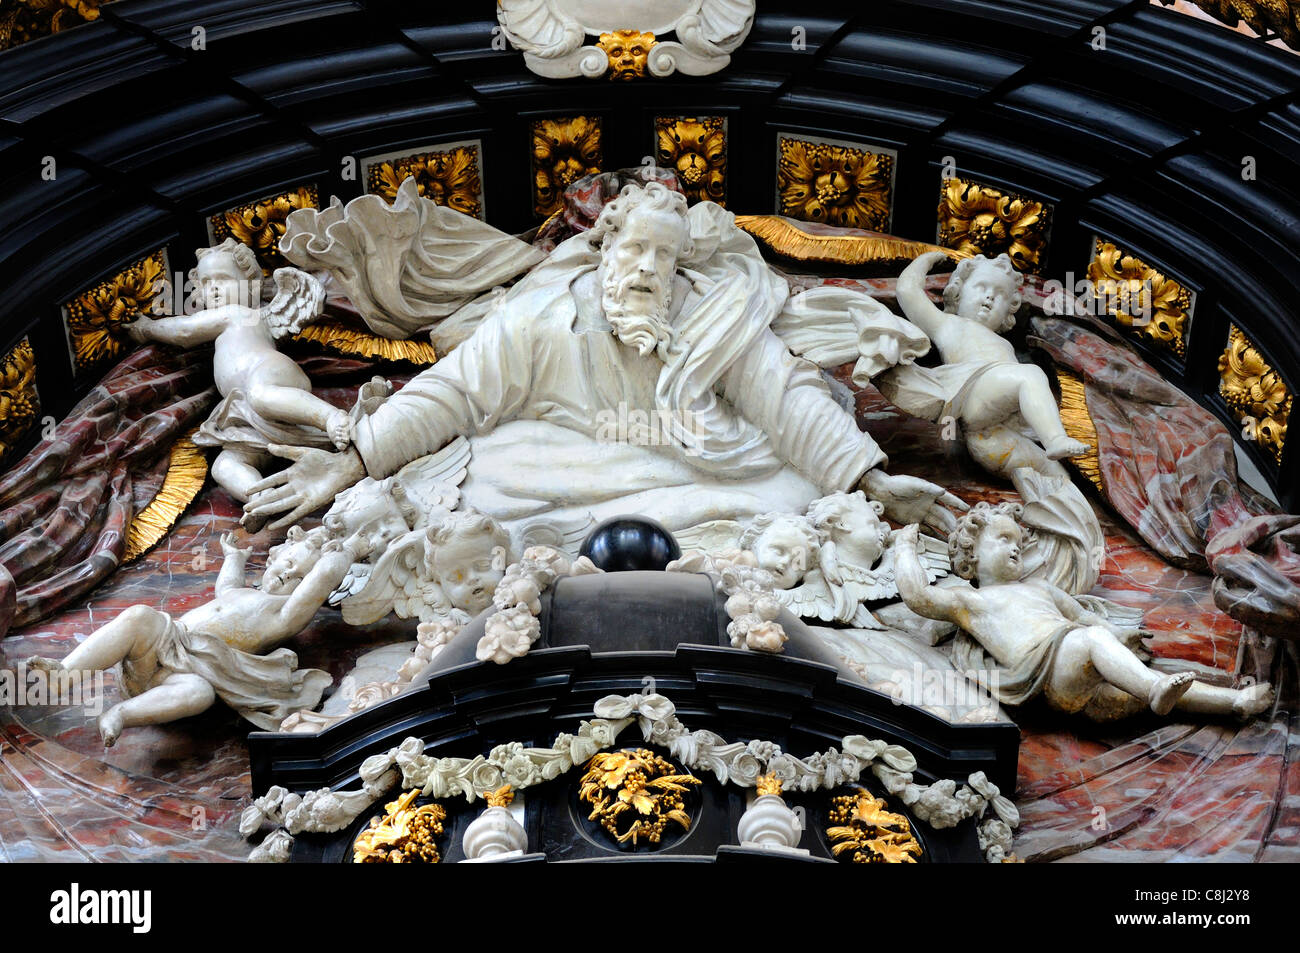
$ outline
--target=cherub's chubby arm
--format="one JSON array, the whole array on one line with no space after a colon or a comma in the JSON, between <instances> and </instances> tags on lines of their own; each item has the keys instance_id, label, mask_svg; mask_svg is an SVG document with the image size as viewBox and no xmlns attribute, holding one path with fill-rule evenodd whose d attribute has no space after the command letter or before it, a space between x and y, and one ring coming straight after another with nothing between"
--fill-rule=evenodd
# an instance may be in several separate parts
<instances>
[{"instance_id":1,"label":"cherub's chubby arm","mask_svg":"<svg viewBox=\"0 0 1300 953\"><path fill-rule=\"evenodd\" d=\"M245 584L245 566L252 549L238 547L235 543L235 536L233 532L227 532L220 538L223 552L223 562L216 583L216 594L219 596L233 589L243 588Z\"/></svg>"},{"instance_id":2,"label":"cherub's chubby arm","mask_svg":"<svg viewBox=\"0 0 1300 953\"><path fill-rule=\"evenodd\" d=\"M126 332L131 339L141 343L152 341L184 347L190 347L211 342L227 329L233 321L255 322L260 320L259 310L237 305L228 305L218 308L210 309L188 315L154 318L143 314L135 321L125 326Z\"/></svg>"},{"instance_id":3,"label":"cherub's chubby arm","mask_svg":"<svg viewBox=\"0 0 1300 953\"><path fill-rule=\"evenodd\" d=\"M365 558L370 552L367 539L362 534L355 534L346 541L331 539L324 544L322 556L278 610L279 621L285 631L297 633L307 626L317 611L338 587L353 564Z\"/></svg>"},{"instance_id":4,"label":"cherub's chubby arm","mask_svg":"<svg viewBox=\"0 0 1300 953\"><path fill-rule=\"evenodd\" d=\"M900 595L911 610L927 618L954 623L963 626L970 607L971 592L964 588L960 589L946 588L930 585L917 553L919 524L912 524L899 531L894 540L896 582Z\"/></svg>"},{"instance_id":5,"label":"cherub's chubby arm","mask_svg":"<svg viewBox=\"0 0 1300 953\"><path fill-rule=\"evenodd\" d=\"M947 253L935 251L921 255L905 268L897 280L896 291L898 302L907 318L932 339L938 334L947 318L944 312L932 302L925 290L925 282L931 268L939 262L948 260Z\"/></svg>"}]
</instances>

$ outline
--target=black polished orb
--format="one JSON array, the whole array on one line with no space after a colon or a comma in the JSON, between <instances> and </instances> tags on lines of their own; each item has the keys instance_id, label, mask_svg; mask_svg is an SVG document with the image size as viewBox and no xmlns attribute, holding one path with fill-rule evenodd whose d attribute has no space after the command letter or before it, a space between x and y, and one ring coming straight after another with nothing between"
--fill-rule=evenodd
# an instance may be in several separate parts
<instances>
[{"instance_id":1,"label":"black polished orb","mask_svg":"<svg viewBox=\"0 0 1300 953\"><path fill-rule=\"evenodd\" d=\"M607 572L635 571L639 570L662 571L672 561L681 557L681 550L673 535L658 522L642 516L619 516L601 523L591 532L582 545L580 555L588 557L596 566Z\"/></svg>"}]
</instances>

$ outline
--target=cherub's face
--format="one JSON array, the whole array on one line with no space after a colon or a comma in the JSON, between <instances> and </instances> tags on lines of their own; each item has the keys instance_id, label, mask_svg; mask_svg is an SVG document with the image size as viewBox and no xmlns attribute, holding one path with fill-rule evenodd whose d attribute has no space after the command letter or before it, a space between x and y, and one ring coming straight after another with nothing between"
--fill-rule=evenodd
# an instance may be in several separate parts
<instances>
[{"instance_id":1,"label":"cherub's face","mask_svg":"<svg viewBox=\"0 0 1300 953\"><path fill-rule=\"evenodd\" d=\"M874 567L882 554L888 535L888 528L880 519L870 504L849 506L839 517L840 528L832 530L831 535L839 550L841 559L866 568Z\"/></svg>"},{"instance_id":2,"label":"cherub's face","mask_svg":"<svg viewBox=\"0 0 1300 953\"><path fill-rule=\"evenodd\" d=\"M340 523L332 532L344 538L360 535L368 539L374 557L382 554L390 544L410 531L409 527L398 506L386 493L372 492L364 496L354 496L338 515Z\"/></svg>"},{"instance_id":3,"label":"cherub's face","mask_svg":"<svg viewBox=\"0 0 1300 953\"><path fill-rule=\"evenodd\" d=\"M369 538L371 548L374 556L382 554L390 544L410 531L405 520L398 514L390 512L379 517L372 522L363 526L359 532Z\"/></svg>"},{"instance_id":4,"label":"cherub's face","mask_svg":"<svg viewBox=\"0 0 1300 953\"><path fill-rule=\"evenodd\" d=\"M1016 279L992 264L980 263L963 282L957 305L958 315L978 322L996 331L1006 330L1012 322L1011 309L1017 289Z\"/></svg>"},{"instance_id":5,"label":"cherub's face","mask_svg":"<svg viewBox=\"0 0 1300 953\"><path fill-rule=\"evenodd\" d=\"M262 591L274 595L283 595L292 592L311 570L320 558L320 551L318 547L306 541L300 541L282 544L271 549L268 555L261 586Z\"/></svg>"},{"instance_id":6,"label":"cherub's face","mask_svg":"<svg viewBox=\"0 0 1300 953\"><path fill-rule=\"evenodd\" d=\"M251 297L249 283L243 276L233 255L220 252L211 252L197 262L195 274L203 299L205 308L212 309L234 304L248 305Z\"/></svg>"},{"instance_id":7,"label":"cherub's face","mask_svg":"<svg viewBox=\"0 0 1300 953\"><path fill-rule=\"evenodd\" d=\"M978 577L981 582L1004 583L1019 581L1023 572L1021 553L1023 532L1017 521L1008 515L999 514L990 519L981 532L976 547Z\"/></svg>"},{"instance_id":8,"label":"cherub's face","mask_svg":"<svg viewBox=\"0 0 1300 953\"><path fill-rule=\"evenodd\" d=\"M454 537L436 549L433 559L433 565L443 592L454 606L475 616L490 605L495 588L504 576L505 560L504 547L488 533L475 533L470 535Z\"/></svg>"},{"instance_id":9,"label":"cherub's face","mask_svg":"<svg viewBox=\"0 0 1300 953\"><path fill-rule=\"evenodd\" d=\"M758 566L772 574L777 588L788 589L795 585L807 571L809 563L809 555L806 536L792 520L778 519L758 536L751 548Z\"/></svg>"}]
</instances>

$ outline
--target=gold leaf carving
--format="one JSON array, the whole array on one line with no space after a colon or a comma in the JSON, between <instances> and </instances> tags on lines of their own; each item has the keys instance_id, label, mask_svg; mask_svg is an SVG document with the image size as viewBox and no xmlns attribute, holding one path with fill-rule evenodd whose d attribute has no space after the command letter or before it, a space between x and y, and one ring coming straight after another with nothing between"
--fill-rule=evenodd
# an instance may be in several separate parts
<instances>
[{"instance_id":1,"label":"gold leaf carving","mask_svg":"<svg viewBox=\"0 0 1300 953\"><path fill-rule=\"evenodd\" d=\"M416 788L402 794L398 799L385 805L385 816L372 818L368 827L358 835L354 843L354 863L440 863L441 857L435 841L443 833L446 810L436 803L413 808L412 804L421 792Z\"/></svg>"},{"instance_id":2,"label":"gold leaf carving","mask_svg":"<svg viewBox=\"0 0 1300 953\"><path fill-rule=\"evenodd\" d=\"M0 51L98 19L100 6L110 0L0 0Z\"/></svg>"},{"instance_id":3,"label":"gold leaf carving","mask_svg":"<svg viewBox=\"0 0 1300 953\"><path fill-rule=\"evenodd\" d=\"M646 77L648 68L648 56L650 51L656 44L655 33L638 31L634 29L625 29L601 34L597 45L606 53L609 63L608 77L612 81L629 81Z\"/></svg>"},{"instance_id":4,"label":"gold leaf carving","mask_svg":"<svg viewBox=\"0 0 1300 953\"><path fill-rule=\"evenodd\" d=\"M448 150L421 153L382 161L370 166L367 171L367 187L369 192L381 195L391 203L396 197L401 183L409 176L415 177L419 194L438 204L475 217L482 217L482 190L479 151L476 146L459 146Z\"/></svg>"},{"instance_id":5,"label":"gold leaf carving","mask_svg":"<svg viewBox=\"0 0 1300 953\"><path fill-rule=\"evenodd\" d=\"M938 244L973 256L981 254L992 258L1004 253L1009 255L1018 270L1024 273L1036 274L1041 270L1051 208L1038 201L953 176L944 181L938 211L939 233Z\"/></svg>"},{"instance_id":6,"label":"gold leaf carving","mask_svg":"<svg viewBox=\"0 0 1300 953\"><path fill-rule=\"evenodd\" d=\"M689 773L681 773L675 765L645 749L633 751L602 752L592 758L581 781L579 799L593 806L588 819L596 821L620 843L630 842L635 846L641 839L657 845L670 821L688 830L691 820L685 809L683 794L692 786L701 784L700 780Z\"/></svg>"},{"instance_id":7,"label":"gold leaf carving","mask_svg":"<svg viewBox=\"0 0 1300 953\"><path fill-rule=\"evenodd\" d=\"M205 453L192 442L193 430L179 440L172 448L168 469L161 487L151 502L137 514L127 528L123 564L128 563L142 556L166 535L204 486L208 470Z\"/></svg>"},{"instance_id":8,"label":"gold leaf carving","mask_svg":"<svg viewBox=\"0 0 1300 953\"><path fill-rule=\"evenodd\" d=\"M827 835L831 842L833 855L837 857L850 853L853 863L915 863L924 851L911 830L910 823L906 817L886 810L886 803L860 788L856 795L842 796L832 799Z\"/></svg>"},{"instance_id":9,"label":"gold leaf carving","mask_svg":"<svg viewBox=\"0 0 1300 953\"><path fill-rule=\"evenodd\" d=\"M419 365L430 365L436 362L437 354L433 344L426 340L398 340L385 338L365 329L354 327L337 320L320 319L293 336L293 340L316 343L343 355L390 361L405 361Z\"/></svg>"},{"instance_id":10,"label":"gold leaf carving","mask_svg":"<svg viewBox=\"0 0 1300 953\"><path fill-rule=\"evenodd\" d=\"M570 118L537 120L532 124L533 190L534 211L540 217L548 217L560 209L564 191L570 184L587 175L599 172L603 159L602 128L599 118L578 116Z\"/></svg>"},{"instance_id":11,"label":"gold leaf carving","mask_svg":"<svg viewBox=\"0 0 1300 953\"><path fill-rule=\"evenodd\" d=\"M814 142L783 136L779 140L778 190L781 213L793 218L835 226L851 227L875 231L886 231L890 222L894 156L846 146Z\"/></svg>"},{"instance_id":12,"label":"gold leaf carving","mask_svg":"<svg viewBox=\"0 0 1300 953\"><path fill-rule=\"evenodd\" d=\"M1293 398L1280 376L1264 359L1254 345L1236 325L1230 327L1227 347L1219 359L1220 392L1235 418L1245 425L1245 434L1269 451L1277 462L1281 463Z\"/></svg>"},{"instance_id":13,"label":"gold leaf carving","mask_svg":"<svg viewBox=\"0 0 1300 953\"><path fill-rule=\"evenodd\" d=\"M319 208L318 189L312 184L236 207L211 217L210 224L214 242L218 244L230 237L252 248L266 275L289 263L280 255L278 244L286 229L286 220L291 212L301 208Z\"/></svg>"},{"instance_id":14,"label":"gold leaf carving","mask_svg":"<svg viewBox=\"0 0 1300 953\"><path fill-rule=\"evenodd\" d=\"M104 362L117 359L133 346L121 328L150 309L158 296L165 293L167 286L165 251L160 250L79 295L65 306L67 325L77 372L81 373Z\"/></svg>"},{"instance_id":15,"label":"gold leaf carving","mask_svg":"<svg viewBox=\"0 0 1300 953\"><path fill-rule=\"evenodd\" d=\"M1184 0L1183 4L1174 0L1159 0L1166 6L1172 6L1184 12L1195 13L1188 5L1193 5L1215 19L1228 26L1240 29L1240 24L1245 23L1257 36L1269 38L1275 36L1293 50L1300 51L1300 2L1296 0Z\"/></svg>"},{"instance_id":16,"label":"gold leaf carving","mask_svg":"<svg viewBox=\"0 0 1300 953\"><path fill-rule=\"evenodd\" d=\"M945 251L951 260L958 261L969 256L951 249L941 249L931 244L889 237L846 234L819 235L807 232L788 219L778 216L737 215L735 221L737 226L752 235L761 243L780 255L800 261L852 264L887 262L910 262L926 252Z\"/></svg>"},{"instance_id":17,"label":"gold leaf carving","mask_svg":"<svg viewBox=\"0 0 1300 953\"><path fill-rule=\"evenodd\" d=\"M674 171L684 192L692 203L707 200L725 206L727 159L726 124L724 118L686 118L660 117L656 120L657 165Z\"/></svg>"},{"instance_id":18,"label":"gold leaf carving","mask_svg":"<svg viewBox=\"0 0 1300 953\"><path fill-rule=\"evenodd\" d=\"M1113 243L1097 240L1095 256L1089 266L1088 276L1096 299L1103 303L1107 312L1122 326L1158 345L1173 351L1181 358L1186 354L1187 327L1192 305L1192 293L1180 284L1134 257L1126 254Z\"/></svg>"},{"instance_id":19,"label":"gold leaf carving","mask_svg":"<svg viewBox=\"0 0 1300 953\"><path fill-rule=\"evenodd\" d=\"M6 456L13 447L37 422L40 412L40 405L35 383L35 357L29 338L24 337L0 361L0 457Z\"/></svg>"},{"instance_id":20,"label":"gold leaf carving","mask_svg":"<svg viewBox=\"0 0 1300 953\"><path fill-rule=\"evenodd\" d=\"M1069 463L1077 469L1100 490L1105 492L1100 465L1098 435L1087 404L1085 383L1080 377L1068 370L1057 368L1056 373L1061 390L1060 409L1060 418L1068 436L1076 440L1087 443L1090 449L1084 455L1070 458Z\"/></svg>"}]
</instances>

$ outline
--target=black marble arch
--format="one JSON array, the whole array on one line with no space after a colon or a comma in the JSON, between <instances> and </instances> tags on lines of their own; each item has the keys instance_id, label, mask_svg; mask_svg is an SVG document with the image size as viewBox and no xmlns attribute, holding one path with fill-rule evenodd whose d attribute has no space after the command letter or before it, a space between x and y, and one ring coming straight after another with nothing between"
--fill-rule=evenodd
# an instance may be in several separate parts
<instances>
[{"instance_id":1,"label":"black marble arch","mask_svg":"<svg viewBox=\"0 0 1300 953\"><path fill-rule=\"evenodd\" d=\"M1097 231L1199 293L1185 362L1163 351L1143 351L1169 378L1239 431L1218 395L1217 361L1231 323L1239 324L1296 393L1300 391L1296 292L1300 271L1300 57L1142 0L761 0L751 36L720 75L623 82L546 80L527 71L519 53L493 48L493 3L433 4L373 0L116 0L92 23L0 53L0 348L31 334L45 411L60 417L93 381L73 379L58 306L96 281L165 244L179 269L205 240L205 216L286 187L315 182L323 199L358 195L364 183L341 178L345 159L473 137L482 139L487 211L492 224L513 231L530 227L528 125L536 117L583 113L603 117L608 169L636 164L652 152L652 119L657 114L719 114L730 119L729 206L744 212L773 212L778 129L878 143L899 150L894 232L932 241L942 163L951 155L960 174L1044 199L1056 206L1045 277L1083 276ZM1300 505L1300 441L1290 440L1280 468L1256 444L1245 445L1286 506ZM58 163L53 182L39 175L46 156ZM1257 179L1241 178L1246 155L1256 159ZM194 27L205 29L205 48L193 49Z\"/></svg>"}]
</instances>

